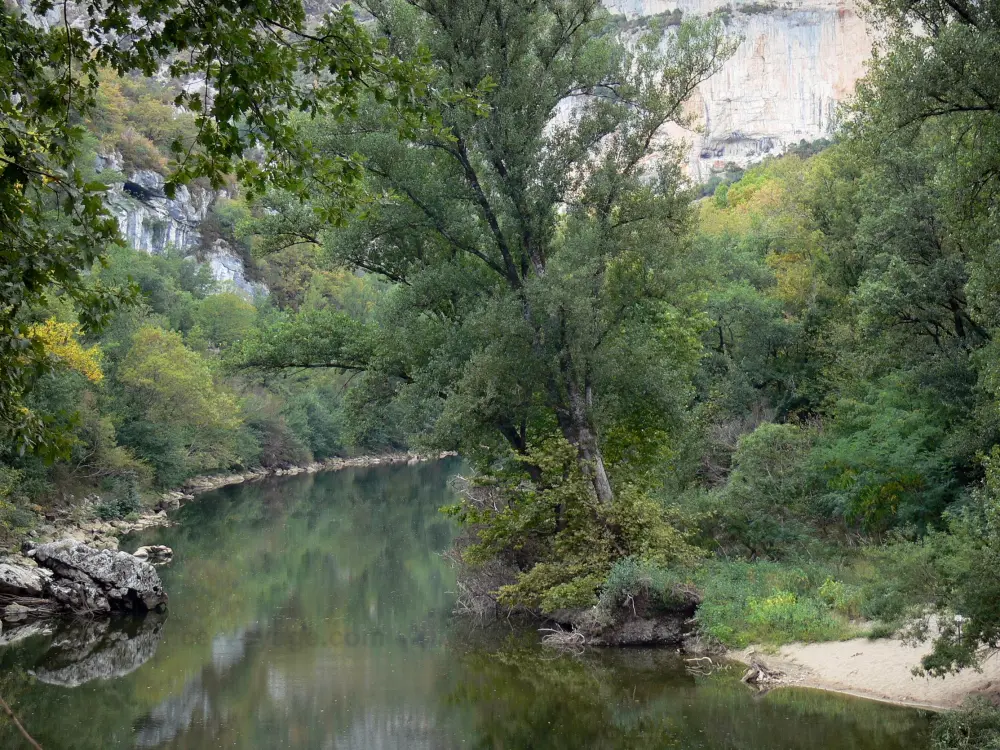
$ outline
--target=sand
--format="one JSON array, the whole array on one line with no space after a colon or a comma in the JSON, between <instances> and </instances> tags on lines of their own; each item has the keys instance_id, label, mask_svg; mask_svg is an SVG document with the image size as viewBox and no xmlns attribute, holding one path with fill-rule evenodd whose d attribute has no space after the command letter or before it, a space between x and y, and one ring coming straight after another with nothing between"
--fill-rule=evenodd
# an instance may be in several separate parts
<instances>
[{"instance_id":1,"label":"sand","mask_svg":"<svg viewBox=\"0 0 1000 750\"><path fill-rule=\"evenodd\" d=\"M967 696L977 693L1000 699L1000 656L993 654L985 660L980 671L970 669L942 678L915 676L911 670L930 649L930 643L914 646L897 639L870 640L859 638L845 641L808 644L789 644L772 653L760 648L731 653L730 657L748 664L751 652L768 667L782 672L781 684L824 689L877 700L934 709L958 708Z\"/></svg>"}]
</instances>

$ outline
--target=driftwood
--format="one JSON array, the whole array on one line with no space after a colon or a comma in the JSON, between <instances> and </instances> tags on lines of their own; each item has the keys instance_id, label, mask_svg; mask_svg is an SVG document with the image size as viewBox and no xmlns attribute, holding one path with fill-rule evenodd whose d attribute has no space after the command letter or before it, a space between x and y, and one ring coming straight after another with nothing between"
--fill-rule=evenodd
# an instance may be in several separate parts
<instances>
[{"instance_id":1,"label":"driftwood","mask_svg":"<svg viewBox=\"0 0 1000 750\"><path fill-rule=\"evenodd\" d=\"M742 683L758 687L766 685L772 685L781 681L782 673L778 671L769 668L755 656L751 656L749 667L741 678Z\"/></svg>"},{"instance_id":2,"label":"driftwood","mask_svg":"<svg viewBox=\"0 0 1000 750\"><path fill-rule=\"evenodd\" d=\"M699 676L708 676L713 674L718 671L728 669L725 665L717 664L708 656L685 658L685 669L688 674Z\"/></svg>"},{"instance_id":3,"label":"driftwood","mask_svg":"<svg viewBox=\"0 0 1000 750\"><path fill-rule=\"evenodd\" d=\"M59 603L51 599L39 598L6 593L0 593L0 612L9 605L13 604L20 605L28 609L32 618L38 618L55 616L60 613L62 609Z\"/></svg>"},{"instance_id":4,"label":"driftwood","mask_svg":"<svg viewBox=\"0 0 1000 750\"><path fill-rule=\"evenodd\" d=\"M586 639L584 634L576 630L565 630L560 627L555 628L545 628L539 629L539 632L544 633L541 640L544 645L562 651L577 654L581 654L585 651Z\"/></svg>"}]
</instances>

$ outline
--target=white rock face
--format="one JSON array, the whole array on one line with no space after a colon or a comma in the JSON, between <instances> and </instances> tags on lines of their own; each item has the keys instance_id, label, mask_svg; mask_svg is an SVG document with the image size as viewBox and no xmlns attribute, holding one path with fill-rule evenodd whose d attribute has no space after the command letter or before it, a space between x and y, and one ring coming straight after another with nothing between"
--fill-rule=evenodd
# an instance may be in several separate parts
<instances>
[{"instance_id":1,"label":"white rock face","mask_svg":"<svg viewBox=\"0 0 1000 750\"><path fill-rule=\"evenodd\" d=\"M210 266L213 278L219 283L222 289L234 291L248 298L253 298L266 294L268 290L263 284L251 281L246 276L245 267L242 259L225 240L220 239L215 242L205 258Z\"/></svg>"},{"instance_id":2,"label":"white rock face","mask_svg":"<svg viewBox=\"0 0 1000 750\"><path fill-rule=\"evenodd\" d=\"M787 146L831 135L838 105L853 93L854 82L862 75L872 47L871 35L852 0L802 0L771 7L762 3L714 0L604 0L608 9L635 18L681 9L685 15L705 15L729 6L732 11L726 26L732 35L744 38L739 48L718 73L700 85L689 104L704 132L671 133L686 138L691 144L688 170L691 177L701 182L729 161L744 165L769 155L783 152Z\"/></svg>"},{"instance_id":3,"label":"white rock face","mask_svg":"<svg viewBox=\"0 0 1000 750\"><path fill-rule=\"evenodd\" d=\"M142 170L131 174L122 182L116 182L108 194L108 207L117 220L122 235L132 247L150 254L163 254L170 248L191 253L202 246L201 226L216 199L225 195L224 191L216 192L197 187L178 186L174 199L167 198L164 191L164 177L157 172ZM205 255L204 260L209 264L213 277L224 290L235 291L249 299L267 293L266 286L248 280L242 259L224 240L218 239ZM121 157L117 154L98 156L96 167L98 172L109 170L122 173Z\"/></svg>"},{"instance_id":4,"label":"white rock face","mask_svg":"<svg viewBox=\"0 0 1000 750\"><path fill-rule=\"evenodd\" d=\"M116 183L108 193L108 207L117 219L123 236L135 249L154 254L163 254L168 247L189 250L199 246L201 241L199 226L206 216L216 196L214 192L196 188L192 190L185 186L178 187L174 199L167 198L164 191L164 177L156 172L142 169L128 176L123 183ZM121 172L119 157L111 155L98 158L98 171L109 169Z\"/></svg>"}]
</instances>

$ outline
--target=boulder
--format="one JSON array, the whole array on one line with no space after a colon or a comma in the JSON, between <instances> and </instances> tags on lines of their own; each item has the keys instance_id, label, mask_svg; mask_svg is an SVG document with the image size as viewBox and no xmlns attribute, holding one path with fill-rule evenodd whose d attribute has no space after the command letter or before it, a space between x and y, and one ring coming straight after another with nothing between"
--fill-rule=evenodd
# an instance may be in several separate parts
<instances>
[{"instance_id":1,"label":"boulder","mask_svg":"<svg viewBox=\"0 0 1000 750\"><path fill-rule=\"evenodd\" d=\"M47 578L36 569L5 563L0 563L0 593L21 596L36 597L41 598L44 594L44 589Z\"/></svg>"},{"instance_id":2,"label":"boulder","mask_svg":"<svg viewBox=\"0 0 1000 750\"><path fill-rule=\"evenodd\" d=\"M20 604L13 603L7 605L3 611L3 620L11 623L20 621L26 619L33 612L30 608Z\"/></svg>"},{"instance_id":3,"label":"boulder","mask_svg":"<svg viewBox=\"0 0 1000 750\"><path fill-rule=\"evenodd\" d=\"M163 510L168 511L175 510L179 508L181 504L182 494L178 492L165 493L155 507L157 511Z\"/></svg>"},{"instance_id":4,"label":"boulder","mask_svg":"<svg viewBox=\"0 0 1000 750\"><path fill-rule=\"evenodd\" d=\"M63 540L37 546L33 551L33 557L39 565L52 570L56 578L49 586L49 590L56 599L75 609L87 611L142 611L155 609L166 603L167 598L158 575L152 565L125 552L108 550L96 550L74 540Z\"/></svg>"},{"instance_id":5,"label":"boulder","mask_svg":"<svg viewBox=\"0 0 1000 750\"><path fill-rule=\"evenodd\" d=\"M170 547L163 545L150 545L137 548L133 555L142 560L151 560L155 562L167 562L172 558L173 552Z\"/></svg>"}]
</instances>

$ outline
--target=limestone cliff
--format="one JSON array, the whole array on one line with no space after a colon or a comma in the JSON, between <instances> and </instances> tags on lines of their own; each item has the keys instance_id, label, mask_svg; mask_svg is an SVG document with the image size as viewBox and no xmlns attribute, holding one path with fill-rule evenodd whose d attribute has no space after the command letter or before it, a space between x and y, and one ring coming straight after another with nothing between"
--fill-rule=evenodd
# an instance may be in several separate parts
<instances>
[{"instance_id":1,"label":"limestone cliff","mask_svg":"<svg viewBox=\"0 0 1000 750\"><path fill-rule=\"evenodd\" d=\"M680 10L684 16L721 13L731 34L742 37L742 44L720 72L702 84L689 103L704 132L681 134L691 142L689 172L696 180L704 180L728 161L745 165L769 154L780 153L790 145L831 135L838 105L850 95L871 51L871 39L865 22L859 15L853 0L808 0L771 5L758 2L726 2L722 0L604 0L609 9L632 19Z\"/></svg>"},{"instance_id":2,"label":"limestone cliff","mask_svg":"<svg viewBox=\"0 0 1000 750\"><path fill-rule=\"evenodd\" d=\"M122 181L114 181L108 196L108 207L117 220L122 235L133 248L152 254L161 254L171 247L193 255L197 254L210 265L213 277L225 288L230 288L246 296L253 296L267 290L248 279L242 259L226 241L218 238L210 247L203 247L201 225L207 216L215 199L224 194L195 185L178 187L174 198L168 198L164 191L164 177L155 171L141 170L129 174ZM116 153L97 157L97 171L122 172L121 158Z\"/></svg>"}]
</instances>

